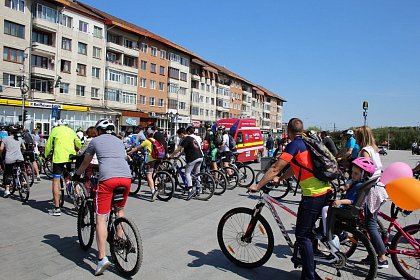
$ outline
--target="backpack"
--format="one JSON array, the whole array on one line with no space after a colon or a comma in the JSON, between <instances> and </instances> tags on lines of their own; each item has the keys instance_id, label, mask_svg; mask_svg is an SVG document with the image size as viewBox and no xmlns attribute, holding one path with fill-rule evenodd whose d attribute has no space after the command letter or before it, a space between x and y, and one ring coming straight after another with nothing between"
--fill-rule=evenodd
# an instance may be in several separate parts
<instances>
[{"instance_id":1,"label":"backpack","mask_svg":"<svg viewBox=\"0 0 420 280\"><path fill-rule=\"evenodd\" d=\"M230 151L235 151L236 149L236 142L232 136L233 135L228 134L229 138L229 145L228 147Z\"/></svg>"},{"instance_id":2,"label":"backpack","mask_svg":"<svg viewBox=\"0 0 420 280\"><path fill-rule=\"evenodd\" d=\"M320 141L310 138L306 137L302 137L304 143L311 155L312 161L313 170L303 166L297 162L295 158L292 159L292 162L304 169L314 174L316 178L322 181L330 181L338 178L339 174L340 174L338 164L335 158L324 144Z\"/></svg>"},{"instance_id":3,"label":"backpack","mask_svg":"<svg viewBox=\"0 0 420 280\"><path fill-rule=\"evenodd\" d=\"M155 159L164 159L165 157L165 149L163 145L161 143L154 139L149 138L148 140L152 143L152 149L151 156Z\"/></svg>"},{"instance_id":4,"label":"backpack","mask_svg":"<svg viewBox=\"0 0 420 280\"><path fill-rule=\"evenodd\" d=\"M34 151L35 145L35 143L32 137L29 133L25 133L24 132L23 137L25 143L25 147L27 151Z\"/></svg>"},{"instance_id":5,"label":"backpack","mask_svg":"<svg viewBox=\"0 0 420 280\"><path fill-rule=\"evenodd\" d=\"M223 143L223 137L221 133L217 131L214 131L213 134L213 143L217 148L221 146Z\"/></svg>"}]
</instances>

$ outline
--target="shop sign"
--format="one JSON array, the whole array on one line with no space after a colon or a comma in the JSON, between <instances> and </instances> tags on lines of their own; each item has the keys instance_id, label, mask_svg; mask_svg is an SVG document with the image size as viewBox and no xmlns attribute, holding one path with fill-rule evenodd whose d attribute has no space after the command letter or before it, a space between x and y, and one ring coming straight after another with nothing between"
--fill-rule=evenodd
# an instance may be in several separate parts
<instances>
[{"instance_id":1,"label":"shop sign","mask_svg":"<svg viewBox=\"0 0 420 280\"><path fill-rule=\"evenodd\" d=\"M190 123L190 117L178 117L177 120L178 123Z\"/></svg>"},{"instance_id":2,"label":"shop sign","mask_svg":"<svg viewBox=\"0 0 420 280\"><path fill-rule=\"evenodd\" d=\"M122 119L123 125L130 126L136 126L140 124L140 118L138 117L131 117L123 116L123 121Z\"/></svg>"},{"instance_id":3,"label":"shop sign","mask_svg":"<svg viewBox=\"0 0 420 280\"><path fill-rule=\"evenodd\" d=\"M192 120L192 126L195 127L200 127L201 123L199 120Z\"/></svg>"},{"instance_id":4,"label":"shop sign","mask_svg":"<svg viewBox=\"0 0 420 280\"><path fill-rule=\"evenodd\" d=\"M29 106L32 107L43 108L50 109L54 107L55 108L62 109L62 104L45 103L43 102L28 102Z\"/></svg>"}]
</instances>

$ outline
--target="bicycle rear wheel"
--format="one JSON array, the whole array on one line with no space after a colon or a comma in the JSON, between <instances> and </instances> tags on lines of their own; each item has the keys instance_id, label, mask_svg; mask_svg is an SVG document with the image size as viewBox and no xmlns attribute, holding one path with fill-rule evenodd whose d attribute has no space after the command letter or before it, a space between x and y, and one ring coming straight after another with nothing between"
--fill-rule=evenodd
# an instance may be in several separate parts
<instances>
[{"instance_id":1,"label":"bicycle rear wheel","mask_svg":"<svg viewBox=\"0 0 420 280\"><path fill-rule=\"evenodd\" d=\"M274 183L272 182L267 184L266 186L270 191L270 196L271 196L276 199L281 199L285 197L292 189L292 187L289 180L284 180L283 181L278 183ZM259 171L256 176L256 178L255 182L257 183L261 180L265 173L264 171Z\"/></svg>"},{"instance_id":2,"label":"bicycle rear wheel","mask_svg":"<svg viewBox=\"0 0 420 280\"><path fill-rule=\"evenodd\" d=\"M30 191L30 184L27 176L23 171L19 176L20 183L19 194L22 200L25 202L29 199Z\"/></svg>"},{"instance_id":3,"label":"bicycle rear wheel","mask_svg":"<svg viewBox=\"0 0 420 280\"><path fill-rule=\"evenodd\" d=\"M263 216L259 215L256 221L256 225L251 225L251 220L255 210L247 208L240 207L232 209L225 213L218 224L217 235L219 245L224 255L232 262L236 265L247 268L253 268L261 266L268 261L272 254L274 246L274 238L272 230L268 222ZM252 226L254 231L248 240L244 240L243 237L247 230Z\"/></svg>"},{"instance_id":4,"label":"bicycle rear wheel","mask_svg":"<svg viewBox=\"0 0 420 280\"><path fill-rule=\"evenodd\" d=\"M162 201L167 201L171 199L172 198L175 191L175 183L172 177L168 172L164 171L159 171L154 174L153 179L155 183L155 189L158 193L157 198Z\"/></svg>"},{"instance_id":5,"label":"bicycle rear wheel","mask_svg":"<svg viewBox=\"0 0 420 280\"><path fill-rule=\"evenodd\" d=\"M34 183L35 175L34 168L32 163L28 161L25 161L24 164L24 171L26 174L28 178L29 186L32 187Z\"/></svg>"},{"instance_id":6,"label":"bicycle rear wheel","mask_svg":"<svg viewBox=\"0 0 420 280\"><path fill-rule=\"evenodd\" d=\"M215 182L213 178L213 176L208 173L202 172L199 173L193 176L193 181L194 179L196 183L197 193L198 194L194 197L199 200L206 200L210 199L213 195L215 190Z\"/></svg>"},{"instance_id":7,"label":"bicycle rear wheel","mask_svg":"<svg viewBox=\"0 0 420 280\"><path fill-rule=\"evenodd\" d=\"M406 252L404 253L391 254L391 258L394 265L398 272L406 279L415 280L420 279L420 254L413 246L410 242L412 242L418 249L420 246L420 224L413 224L403 228L403 232L405 232L408 236L408 238L404 237L401 232L397 232L393 238L390 247L391 250L401 250Z\"/></svg>"},{"instance_id":8,"label":"bicycle rear wheel","mask_svg":"<svg viewBox=\"0 0 420 280\"><path fill-rule=\"evenodd\" d=\"M52 160L51 158L47 158L44 162L43 167L45 175L50 179L54 178L53 177L53 168L52 164L53 166Z\"/></svg>"},{"instance_id":9,"label":"bicycle rear wheel","mask_svg":"<svg viewBox=\"0 0 420 280\"><path fill-rule=\"evenodd\" d=\"M219 195L223 194L226 190L227 182L227 180L224 174L219 170L209 170L211 171L207 171L212 175L215 182L215 189L214 194Z\"/></svg>"},{"instance_id":10,"label":"bicycle rear wheel","mask_svg":"<svg viewBox=\"0 0 420 280\"><path fill-rule=\"evenodd\" d=\"M81 206L78 211L77 224L77 230L79 243L80 247L84 250L88 250L92 245L94 237L95 230L95 226L93 201L85 201Z\"/></svg>"},{"instance_id":11,"label":"bicycle rear wheel","mask_svg":"<svg viewBox=\"0 0 420 280\"><path fill-rule=\"evenodd\" d=\"M243 165L238 166L237 168L239 177L239 181L238 183L240 187L248 188L250 186L254 183L255 176L255 172L254 171L250 166L241 164Z\"/></svg>"},{"instance_id":12,"label":"bicycle rear wheel","mask_svg":"<svg viewBox=\"0 0 420 280\"><path fill-rule=\"evenodd\" d=\"M136 274L140 268L142 261L143 257L143 253L142 242L139 232L135 224L130 220L125 217L120 217L115 220L113 226L112 232L110 233L112 237L110 244L110 251L113 259L118 270L125 276L132 276Z\"/></svg>"},{"instance_id":13,"label":"bicycle rear wheel","mask_svg":"<svg viewBox=\"0 0 420 280\"><path fill-rule=\"evenodd\" d=\"M227 180L227 184L226 188L229 190L231 190L237 187L239 180L239 176L237 170L231 167L223 167L222 169L225 175Z\"/></svg>"}]
</instances>

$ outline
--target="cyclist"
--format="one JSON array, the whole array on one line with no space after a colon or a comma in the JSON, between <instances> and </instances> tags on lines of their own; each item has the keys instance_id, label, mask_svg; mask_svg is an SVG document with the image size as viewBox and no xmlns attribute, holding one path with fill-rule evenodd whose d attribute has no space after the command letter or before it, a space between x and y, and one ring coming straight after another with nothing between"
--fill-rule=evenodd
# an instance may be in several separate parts
<instances>
[{"instance_id":1,"label":"cyclist","mask_svg":"<svg viewBox=\"0 0 420 280\"><path fill-rule=\"evenodd\" d=\"M219 147L218 151L221 155L223 158L222 157L223 166L228 168L231 157L231 152L229 148L229 137L226 129L225 126L220 126L219 128L218 126L219 133L222 133L223 141L222 145Z\"/></svg>"},{"instance_id":2,"label":"cyclist","mask_svg":"<svg viewBox=\"0 0 420 280\"><path fill-rule=\"evenodd\" d=\"M288 123L287 130L289 138L292 140L287 146L279 158L268 170L258 184L250 187L250 191L257 191L269 182L290 163L291 167L286 171L284 175L280 176L279 181L291 177L294 173L297 178L300 172L300 184L302 191L302 198L299 204L295 234L302 262L302 279L315 279L315 270L314 255L312 243L313 237L313 229L323 207L328 201L331 196L331 187L329 183L318 180L312 173L294 163L294 160L303 166L311 170L313 169L311 155L306 146L302 138L304 132L303 121L297 118L292 118Z\"/></svg>"},{"instance_id":3,"label":"cyclist","mask_svg":"<svg viewBox=\"0 0 420 280\"><path fill-rule=\"evenodd\" d=\"M186 164L185 171L185 175L187 182L188 192L187 201L197 195L197 189L193 184L191 175L197 174L200 170L201 165L203 160L203 153L199 144L195 138L190 135L194 133L194 128L190 126L187 129L183 128L178 129L177 132L178 137L181 139L180 144L170 156L172 157L183 152L185 153Z\"/></svg>"},{"instance_id":4,"label":"cyclist","mask_svg":"<svg viewBox=\"0 0 420 280\"><path fill-rule=\"evenodd\" d=\"M143 127L139 125L136 129L137 134L133 138L132 145L133 147L136 146L140 145L146 138L145 134L144 129Z\"/></svg>"},{"instance_id":5,"label":"cyclist","mask_svg":"<svg viewBox=\"0 0 420 280\"><path fill-rule=\"evenodd\" d=\"M53 176L52 189L54 201L54 207L49 213L54 216L61 216L61 211L59 207L59 192L60 180L65 165L69 171L71 168L69 156L77 154L75 149L80 149L81 145L80 138L76 135L75 131L68 127L66 121L60 121L61 124L56 127L52 130L45 147L45 156L47 157L53 149Z\"/></svg>"},{"instance_id":6,"label":"cyclist","mask_svg":"<svg viewBox=\"0 0 420 280\"><path fill-rule=\"evenodd\" d=\"M266 146L268 157L273 157L274 151L274 140L270 133L266 141Z\"/></svg>"},{"instance_id":7,"label":"cyclist","mask_svg":"<svg viewBox=\"0 0 420 280\"><path fill-rule=\"evenodd\" d=\"M10 196L9 186L10 182L7 180L9 175L12 173L12 169L14 165L18 162L22 162L24 159L22 154L21 149L25 150L25 145L17 128L13 126L9 126L9 132L10 136L3 138L0 147L0 154L2 154L4 150L6 153L4 161L5 163L5 167L3 175L3 187L5 188L4 197L6 198Z\"/></svg>"},{"instance_id":8,"label":"cyclist","mask_svg":"<svg viewBox=\"0 0 420 280\"><path fill-rule=\"evenodd\" d=\"M35 142L33 137L29 134L29 130L28 129L24 129L22 134L22 138L23 138L25 144L26 150L24 154L26 159L30 161L32 163L35 173L37 180L37 181L41 181L39 170L38 166L35 160L36 143Z\"/></svg>"},{"instance_id":9,"label":"cyclist","mask_svg":"<svg viewBox=\"0 0 420 280\"><path fill-rule=\"evenodd\" d=\"M73 180L78 181L81 175L91 163L95 154L96 154L99 164L99 184L96 190L96 196L95 200L96 208L96 233L98 248L98 263L95 271L95 275L101 275L111 264L106 255L107 229L107 221L108 215L111 209L111 205L114 189L118 187L125 187L124 198L122 202L118 203L116 213L117 217L124 217L124 208L131 185L131 173L126 158L127 157L123 143L116 136L112 135L115 129L115 127L111 120L103 119L97 122L95 127L99 135L91 140L86 150L83 162L74 175Z\"/></svg>"},{"instance_id":10,"label":"cyclist","mask_svg":"<svg viewBox=\"0 0 420 280\"><path fill-rule=\"evenodd\" d=\"M152 129L154 132L153 138L159 142L164 148L165 149L165 153L167 153L168 144L167 143L165 139L165 135L155 126L151 127L151 131Z\"/></svg>"},{"instance_id":11,"label":"cyclist","mask_svg":"<svg viewBox=\"0 0 420 280\"><path fill-rule=\"evenodd\" d=\"M207 152L209 156L210 154L211 160L211 169L216 170L217 168L217 164L216 159L218 150L215 144L214 143L214 133L212 129L211 128L212 126L210 122L206 122L205 124L206 132L204 139L205 139L205 143L207 143L208 147Z\"/></svg>"},{"instance_id":12,"label":"cyclist","mask_svg":"<svg viewBox=\"0 0 420 280\"><path fill-rule=\"evenodd\" d=\"M343 161L346 168L346 169L350 169L351 163L357 157L359 150L359 145L357 144L355 139L353 130L348 129L350 130L345 131L344 133L347 139L344 148L339 151L337 155L337 161Z\"/></svg>"},{"instance_id":13,"label":"cyclist","mask_svg":"<svg viewBox=\"0 0 420 280\"><path fill-rule=\"evenodd\" d=\"M86 133L88 137L85 142L81 147L81 149L76 153L79 155L84 155L90 143L94 138L98 136L98 132L96 128L92 126L87 129ZM90 178L94 170L96 170L98 166L98 160L96 154L94 154L92 160L89 165L86 169L85 172L85 177ZM91 181L87 180L84 184L88 196L90 193Z\"/></svg>"}]
</instances>

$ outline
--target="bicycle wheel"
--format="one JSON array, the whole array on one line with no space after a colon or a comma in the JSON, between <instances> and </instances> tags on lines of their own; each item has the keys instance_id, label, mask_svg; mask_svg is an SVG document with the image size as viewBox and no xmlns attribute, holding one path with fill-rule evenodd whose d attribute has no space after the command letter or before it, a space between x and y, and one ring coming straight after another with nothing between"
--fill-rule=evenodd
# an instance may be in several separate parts
<instances>
[{"instance_id":1,"label":"bicycle wheel","mask_svg":"<svg viewBox=\"0 0 420 280\"><path fill-rule=\"evenodd\" d=\"M86 199L89 195L86 190L86 189L82 183L78 182L73 182L74 194L74 199L73 201L76 211L80 208L81 205L83 205Z\"/></svg>"},{"instance_id":2,"label":"bicycle wheel","mask_svg":"<svg viewBox=\"0 0 420 280\"><path fill-rule=\"evenodd\" d=\"M130 220L125 217L120 217L115 220L113 226L112 232L110 233L112 237L110 244L110 251L113 259L118 270L125 276L132 276L136 274L140 268L142 261L143 257L143 253L142 242L139 232L135 224Z\"/></svg>"},{"instance_id":3,"label":"bicycle wheel","mask_svg":"<svg viewBox=\"0 0 420 280\"><path fill-rule=\"evenodd\" d=\"M30 191L30 185L28 177L23 171L19 176L20 183L19 194L22 200L25 202L29 199Z\"/></svg>"},{"instance_id":4,"label":"bicycle wheel","mask_svg":"<svg viewBox=\"0 0 420 280\"><path fill-rule=\"evenodd\" d=\"M215 189L214 194L219 195L223 194L226 190L227 182L226 176L219 170L209 170L211 171L207 171L212 175L215 182Z\"/></svg>"},{"instance_id":5,"label":"bicycle wheel","mask_svg":"<svg viewBox=\"0 0 420 280\"><path fill-rule=\"evenodd\" d=\"M215 189L215 182L213 178L213 176L208 173L202 172L199 173L193 176L193 184L195 180L195 182L197 190L197 195L194 197L199 200L205 200L205 201L209 199L213 196Z\"/></svg>"},{"instance_id":6,"label":"bicycle wheel","mask_svg":"<svg viewBox=\"0 0 420 280\"><path fill-rule=\"evenodd\" d=\"M53 166L52 160L51 158L47 158L44 162L43 167L45 175L50 179L54 178L53 177L53 168L52 164Z\"/></svg>"},{"instance_id":7,"label":"bicycle wheel","mask_svg":"<svg viewBox=\"0 0 420 280\"><path fill-rule=\"evenodd\" d=\"M173 165L171 161L168 160L164 160L160 162L157 166L156 170L159 171L168 171L173 170Z\"/></svg>"},{"instance_id":8,"label":"bicycle wheel","mask_svg":"<svg viewBox=\"0 0 420 280\"><path fill-rule=\"evenodd\" d=\"M63 177L60 178L59 195L59 206L62 207L63 207L64 203L64 195L65 183Z\"/></svg>"},{"instance_id":9,"label":"bicycle wheel","mask_svg":"<svg viewBox=\"0 0 420 280\"><path fill-rule=\"evenodd\" d=\"M7 177L10 183L9 190L11 195L13 195L15 193L16 189L13 176L10 173ZM4 181L3 184L5 184Z\"/></svg>"},{"instance_id":10,"label":"bicycle wheel","mask_svg":"<svg viewBox=\"0 0 420 280\"><path fill-rule=\"evenodd\" d=\"M413 224L403 228L403 232L407 235L407 239L401 232L397 232L393 238L390 246L390 250L404 251L404 253L391 254L391 258L394 265L398 272L406 279L414 280L416 279L420 279L420 254L417 250L420 246L420 224ZM416 247L416 248L412 245L413 243Z\"/></svg>"},{"instance_id":11,"label":"bicycle wheel","mask_svg":"<svg viewBox=\"0 0 420 280\"><path fill-rule=\"evenodd\" d=\"M131 187L130 188L129 195L136 195L139 191L141 187L141 176L139 172L137 171L132 173Z\"/></svg>"},{"instance_id":12,"label":"bicycle wheel","mask_svg":"<svg viewBox=\"0 0 420 280\"><path fill-rule=\"evenodd\" d=\"M24 171L26 174L28 178L29 182L29 186L32 187L34 183L35 177L34 173L35 175L33 164L31 162L25 161L24 164Z\"/></svg>"},{"instance_id":13,"label":"bicycle wheel","mask_svg":"<svg viewBox=\"0 0 420 280\"><path fill-rule=\"evenodd\" d=\"M175 189L175 183L172 177L168 172L164 171L159 171L154 174L153 179L155 183L155 189L158 193L157 198L162 201L166 201L170 200L173 196Z\"/></svg>"},{"instance_id":14,"label":"bicycle wheel","mask_svg":"<svg viewBox=\"0 0 420 280\"><path fill-rule=\"evenodd\" d=\"M376 277L378 267L376 254L375 250L366 235L351 225L339 223L336 223L335 232L339 234L346 231L346 238L340 242L340 247L337 253L339 260L330 263L327 256L331 253L324 243L319 242L319 249L315 260L316 264L316 273L319 279L375 279ZM349 248L353 248L350 251ZM321 259L320 256L324 256Z\"/></svg>"},{"instance_id":15,"label":"bicycle wheel","mask_svg":"<svg viewBox=\"0 0 420 280\"><path fill-rule=\"evenodd\" d=\"M255 176L255 172L254 171L250 166L246 165L242 165L237 168L239 177L239 181L238 183L240 187L248 188L250 186L254 183Z\"/></svg>"},{"instance_id":16,"label":"bicycle wheel","mask_svg":"<svg viewBox=\"0 0 420 280\"><path fill-rule=\"evenodd\" d=\"M281 199L285 197L292 189L292 187L289 180L283 180L282 182L276 183L271 182L266 185L266 186L270 191L270 196L271 196L276 199ZM259 171L256 176L255 182L257 183L261 180L265 173L264 171Z\"/></svg>"},{"instance_id":17,"label":"bicycle wheel","mask_svg":"<svg viewBox=\"0 0 420 280\"><path fill-rule=\"evenodd\" d=\"M241 207L232 209L225 213L218 224L217 235L219 245L224 255L232 262L236 265L247 268L253 268L261 266L268 261L272 254L274 246L274 236L269 224L264 217L260 215L258 216L254 230L249 240L243 240L242 237L250 226L251 219L254 213L254 210L248 208Z\"/></svg>"},{"instance_id":18,"label":"bicycle wheel","mask_svg":"<svg viewBox=\"0 0 420 280\"><path fill-rule=\"evenodd\" d=\"M227 180L227 184L226 188L229 190L232 190L237 187L239 181L239 177L238 173L235 168L229 167L223 167L222 169L225 175Z\"/></svg>"},{"instance_id":19,"label":"bicycle wheel","mask_svg":"<svg viewBox=\"0 0 420 280\"><path fill-rule=\"evenodd\" d=\"M81 206L78 211L77 224L77 230L79 243L80 247L84 250L88 250L92 245L94 237L95 229L94 211L93 206L93 201L85 201Z\"/></svg>"}]
</instances>

